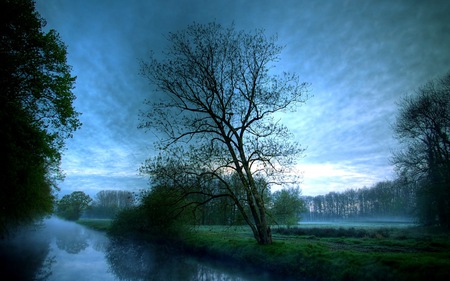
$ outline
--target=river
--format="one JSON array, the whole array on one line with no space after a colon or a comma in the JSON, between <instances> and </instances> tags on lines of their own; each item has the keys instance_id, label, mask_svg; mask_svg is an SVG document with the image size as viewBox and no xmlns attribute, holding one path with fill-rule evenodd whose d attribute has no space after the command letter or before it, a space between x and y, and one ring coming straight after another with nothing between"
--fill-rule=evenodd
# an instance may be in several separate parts
<instances>
[{"instance_id":1,"label":"river","mask_svg":"<svg viewBox=\"0 0 450 281\"><path fill-rule=\"evenodd\" d=\"M64 221L56 218L50 218L38 226L29 227L20 231L12 238L0 240L0 280L72 280L76 281L83 280L190 280L219 280L223 281L252 280L264 281L274 279L266 274L245 270L238 269L221 262L215 262L183 255L170 253L159 246L133 241L119 242L111 239L103 233L89 229L76 223Z\"/></svg>"}]
</instances>

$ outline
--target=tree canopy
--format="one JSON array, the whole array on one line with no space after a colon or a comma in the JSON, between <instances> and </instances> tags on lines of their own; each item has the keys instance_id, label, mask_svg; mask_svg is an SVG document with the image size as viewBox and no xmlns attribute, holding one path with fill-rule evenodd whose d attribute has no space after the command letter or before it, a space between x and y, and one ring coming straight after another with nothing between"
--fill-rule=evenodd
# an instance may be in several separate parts
<instances>
[{"instance_id":1,"label":"tree canopy","mask_svg":"<svg viewBox=\"0 0 450 281\"><path fill-rule=\"evenodd\" d=\"M301 192L299 188L294 188L284 189L277 191L272 194L272 199L271 214L277 224L285 225L289 227L293 225L297 225L301 218L301 213L306 211L305 203L301 197Z\"/></svg>"},{"instance_id":2,"label":"tree canopy","mask_svg":"<svg viewBox=\"0 0 450 281\"><path fill-rule=\"evenodd\" d=\"M276 37L267 37L261 29L253 32L237 31L233 26L226 28L216 23L200 24L195 23L182 30L168 35L169 44L162 59L153 58L142 64L142 73L162 96L159 101L149 100L150 109L143 114L142 128L156 130L161 139L158 144L161 151L160 155L147 161L143 168L144 172L153 175L169 171L177 171L170 176L175 179L177 173L187 183L191 183L183 194L196 195L198 200L190 203L201 205L215 198L228 197L236 205L245 221L250 226L257 241L262 244L271 243L271 236L267 218L264 197L265 188L258 188L256 178L263 177L270 183L281 183L284 172L303 151L297 143L292 141L289 131L275 115L278 113L296 109L307 100L307 84L299 82L297 74L285 73L279 75L272 72L283 48L276 44ZM201 184L212 180L219 182L213 187ZM238 179L238 186L230 181L234 173ZM243 195L236 193L237 188Z\"/></svg>"},{"instance_id":3,"label":"tree canopy","mask_svg":"<svg viewBox=\"0 0 450 281\"><path fill-rule=\"evenodd\" d=\"M405 97L399 105L399 113L394 127L396 136L404 147L394 154L393 161L397 168L400 175L416 186L416 194L419 218L424 224L439 225L450 227L450 98L450 73L436 81L432 81L419 88L415 94Z\"/></svg>"},{"instance_id":4,"label":"tree canopy","mask_svg":"<svg viewBox=\"0 0 450 281\"><path fill-rule=\"evenodd\" d=\"M68 195L63 196L57 203L56 214L61 217L65 219L74 221L79 219L82 214L84 210L86 210L93 200L90 196L81 191L75 191Z\"/></svg>"},{"instance_id":5,"label":"tree canopy","mask_svg":"<svg viewBox=\"0 0 450 281\"><path fill-rule=\"evenodd\" d=\"M71 69L66 60L66 47L55 30L44 31L45 22L36 11L34 1L28 0L1 0L0 8L3 12L0 21L0 92L0 132L2 156L1 160L0 177L2 183L0 201L1 208L0 223L1 232L6 231L7 226L28 221L52 211L53 193L56 188L56 180L61 179L60 160L64 142L81 125L78 119L79 113L74 110L73 103L75 97L72 91L76 79L70 73Z\"/></svg>"}]
</instances>

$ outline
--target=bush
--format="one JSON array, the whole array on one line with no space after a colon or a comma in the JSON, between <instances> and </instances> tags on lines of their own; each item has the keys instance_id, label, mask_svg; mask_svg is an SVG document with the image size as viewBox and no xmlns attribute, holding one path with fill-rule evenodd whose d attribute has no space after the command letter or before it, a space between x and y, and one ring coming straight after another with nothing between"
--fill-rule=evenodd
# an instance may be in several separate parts
<instances>
[{"instance_id":1,"label":"bush","mask_svg":"<svg viewBox=\"0 0 450 281\"><path fill-rule=\"evenodd\" d=\"M165 238L169 237L174 238L178 238L186 234L188 227L193 221L188 202L181 197L174 189L163 187L156 187L142 197L140 205L119 212L113 222L111 228L110 233L114 235L135 234L140 235L151 236L155 238Z\"/></svg>"}]
</instances>

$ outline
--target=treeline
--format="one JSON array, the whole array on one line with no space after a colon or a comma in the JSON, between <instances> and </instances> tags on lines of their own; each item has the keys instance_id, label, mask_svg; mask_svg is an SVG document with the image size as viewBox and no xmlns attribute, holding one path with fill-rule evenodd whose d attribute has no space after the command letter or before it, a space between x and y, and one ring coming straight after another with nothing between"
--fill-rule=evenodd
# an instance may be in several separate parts
<instances>
[{"instance_id":1,"label":"treeline","mask_svg":"<svg viewBox=\"0 0 450 281\"><path fill-rule=\"evenodd\" d=\"M103 190L97 193L92 203L89 207L87 207L82 216L88 218L114 218L117 213L121 210L129 208L135 205L135 195L133 192L122 190Z\"/></svg>"},{"instance_id":2,"label":"treeline","mask_svg":"<svg viewBox=\"0 0 450 281\"><path fill-rule=\"evenodd\" d=\"M416 199L414 187L401 180L387 181L380 182L369 188L365 187L361 189L350 189L343 192L331 192L325 195L313 196L306 196L302 197L306 206L306 211L302 216L303 220L308 221L350 220L379 219L387 218L410 219L415 215L415 209Z\"/></svg>"},{"instance_id":3,"label":"treeline","mask_svg":"<svg viewBox=\"0 0 450 281\"><path fill-rule=\"evenodd\" d=\"M218 196L211 200L204 201L201 192L192 192L191 196L187 196L179 186L156 185L150 189L141 193L135 205L121 210L116 216L111 228L111 233L115 235L138 235L143 234L158 237L178 236L194 225L246 225L245 220L237 205L227 196ZM268 214L271 225L296 225L300 219L300 214L304 212L304 205L299 188L290 188L272 192L268 188L265 193L264 200L268 207ZM220 183L209 182L208 188L220 188ZM269 187L262 181L258 182L259 189Z\"/></svg>"},{"instance_id":4,"label":"treeline","mask_svg":"<svg viewBox=\"0 0 450 281\"><path fill-rule=\"evenodd\" d=\"M304 201L301 196L301 190L298 188L294 188L284 189L273 192L271 192L264 181L260 181L259 185L265 185L268 190L264 195L264 200L267 207L267 212L270 224L275 225L297 225L301 218L301 214L306 210ZM212 200L196 208L196 224L203 225L243 225L246 223L241 214L236 204L228 197L222 197Z\"/></svg>"},{"instance_id":5,"label":"treeline","mask_svg":"<svg viewBox=\"0 0 450 281\"><path fill-rule=\"evenodd\" d=\"M102 190L96 194L95 198L93 199L88 195L81 191L75 191L70 194L64 196L59 200L56 201L54 213L61 218L68 220L77 221L80 217L87 218L93 218L110 219L115 217L119 211L133 207L136 202L135 195L133 192L121 190Z\"/></svg>"}]
</instances>

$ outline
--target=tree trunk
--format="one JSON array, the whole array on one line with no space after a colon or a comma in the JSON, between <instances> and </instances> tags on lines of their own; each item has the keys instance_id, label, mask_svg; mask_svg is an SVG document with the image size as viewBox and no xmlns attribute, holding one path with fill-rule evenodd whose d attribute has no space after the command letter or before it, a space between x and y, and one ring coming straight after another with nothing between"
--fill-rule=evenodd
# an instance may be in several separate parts
<instances>
[{"instance_id":1,"label":"tree trunk","mask_svg":"<svg viewBox=\"0 0 450 281\"><path fill-rule=\"evenodd\" d=\"M272 244L272 235L270 226L266 224L267 225L250 225L253 233L253 235L258 244L263 245L267 245Z\"/></svg>"},{"instance_id":2,"label":"tree trunk","mask_svg":"<svg viewBox=\"0 0 450 281\"><path fill-rule=\"evenodd\" d=\"M232 197L235 203L235 204L245 221L250 227L252 231L254 237L258 244L263 245L267 245L272 243L272 236L270 227L267 222L265 214L265 209L264 205L259 205L259 208L256 208L252 195L249 190L246 190L247 194L248 207L250 208L251 213L252 217L248 216L246 211L244 207L238 199L234 196ZM259 204L263 203L261 200Z\"/></svg>"},{"instance_id":3,"label":"tree trunk","mask_svg":"<svg viewBox=\"0 0 450 281\"><path fill-rule=\"evenodd\" d=\"M267 245L272 243L272 236L270 227L267 222L266 217L264 204L257 194L255 195L251 195L248 197L255 197L256 204L251 200L254 198L249 198L249 206L255 223L255 227L252 227L253 233L255 238L260 245Z\"/></svg>"},{"instance_id":4,"label":"tree trunk","mask_svg":"<svg viewBox=\"0 0 450 281\"><path fill-rule=\"evenodd\" d=\"M257 240L259 245L267 245L272 244L272 235L270 226L266 224L262 225L259 226L261 227L258 227L259 236Z\"/></svg>"}]
</instances>

